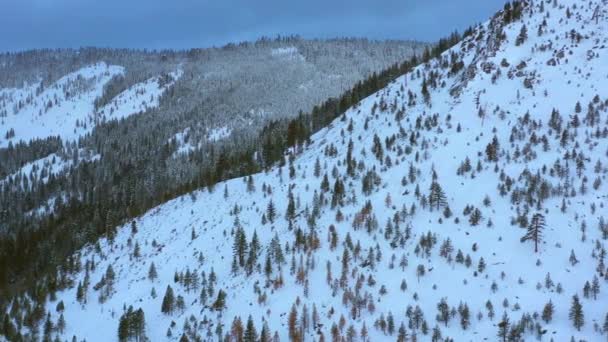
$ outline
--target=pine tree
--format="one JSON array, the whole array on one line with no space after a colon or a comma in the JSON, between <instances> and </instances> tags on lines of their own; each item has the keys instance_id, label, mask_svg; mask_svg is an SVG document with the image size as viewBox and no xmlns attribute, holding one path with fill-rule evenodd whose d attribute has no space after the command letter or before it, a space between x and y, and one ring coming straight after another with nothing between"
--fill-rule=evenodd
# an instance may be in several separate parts
<instances>
[{"instance_id":1,"label":"pine tree","mask_svg":"<svg viewBox=\"0 0 608 342\"><path fill-rule=\"evenodd\" d=\"M135 310L134 316L132 320L131 329L135 338L136 342L137 341L145 340L145 316L143 311L140 307L136 312Z\"/></svg>"},{"instance_id":2,"label":"pine tree","mask_svg":"<svg viewBox=\"0 0 608 342\"><path fill-rule=\"evenodd\" d=\"M223 290L219 290L218 293L216 300L213 305L213 309L217 311L222 311L226 306L226 294Z\"/></svg>"},{"instance_id":3,"label":"pine tree","mask_svg":"<svg viewBox=\"0 0 608 342\"><path fill-rule=\"evenodd\" d=\"M149 269L148 274L148 278L153 281L156 279L157 279L158 276L154 262L152 262Z\"/></svg>"},{"instance_id":4,"label":"pine tree","mask_svg":"<svg viewBox=\"0 0 608 342\"><path fill-rule=\"evenodd\" d=\"M238 265L242 267L245 266L247 253L247 239L243 228L239 225L236 229L234 237L233 252L235 257L238 261Z\"/></svg>"},{"instance_id":5,"label":"pine tree","mask_svg":"<svg viewBox=\"0 0 608 342\"><path fill-rule=\"evenodd\" d=\"M458 311L459 311L461 318L460 322L463 329L463 330L467 330L467 329L470 325L470 312L467 304L465 303L465 304L460 306Z\"/></svg>"},{"instance_id":6,"label":"pine tree","mask_svg":"<svg viewBox=\"0 0 608 342\"><path fill-rule=\"evenodd\" d=\"M503 315L501 322L499 322L498 326L499 328L497 336L504 342L508 341L507 340L510 324L509 319L506 312L504 312Z\"/></svg>"},{"instance_id":7,"label":"pine tree","mask_svg":"<svg viewBox=\"0 0 608 342\"><path fill-rule=\"evenodd\" d=\"M83 286L81 282L80 281L77 287L76 296L77 301L82 304L84 301L84 291Z\"/></svg>"},{"instance_id":8,"label":"pine tree","mask_svg":"<svg viewBox=\"0 0 608 342\"><path fill-rule=\"evenodd\" d=\"M483 273L485 269L486 265L485 261L483 257L481 257L478 264L478 271L479 273Z\"/></svg>"},{"instance_id":9,"label":"pine tree","mask_svg":"<svg viewBox=\"0 0 608 342\"><path fill-rule=\"evenodd\" d=\"M291 221L295 219L296 213L295 201L294 200L293 194L290 189L288 195L288 203L286 213L286 218Z\"/></svg>"},{"instance_id":10,"label":"pine tree","mask_svg":"<svg viewBox=\"0 0 608 342\"><path fill-rule=\"evenodd\" d=\"M267 219L273 224L276 216L276 210L273 202L272 199L271 199L268 204L266 214Z\"/></svg>"},{"instance_id":11,"label":"pine tree","mask_svg":"<svg viewBox=\"0 0 608 342\"><path fill-rule=\"evenodd\" d=\"M315 162L314 169L314 175L316 178L320 177L321 167L319 158L317 157Z\"/></svg>"},{"instance_id":12,"label":"pine tree","mask_svg":"<svg viewBox=\"0 0 608 342\"><path fill-rule=\"evenodd\" d=\"M174 310L175 304L175 299L173 291L170 285L168 285L164 296L163 299L161 307L161 312L167 314L172 314Z\"/></svg>"},{"instance_id":13,"label":"pine tree","mask_svg":"<svg viewBox=\"0 0 608 342\"><path fill-rule=\"evenodd\" d=\"M552 302L550 300L544 307L542 313L542 319L547 323L551 322L554 310L554 306Z\"/></svg>"},{"instance_id":14,"label":"pine tree","mask_svg":"<svg viewBox=\"0 0 608 342\"><path fill-rule=\"evenodd\" d=\"M57 331L62 335L66 327L66 322L63 313L61 313L58 320L57 325Z\"/></svg>"},{"instance_id":15,"label":"pine tree","mask_svg":"<svg viewBox=\"0 0 608 342\"><path fill-rule=\"evenodd\" d=\"M244 335L243 342L256 342L257 340L257 333L251 315L249 315Z\"/></svg>"},{"instance_id":16,"label":"pine tree","mask_svg":"<svg viewBox=\"0 0 608 342\"><path fill-rule=\"evenodd\" d=\"M429 105L430 103L430 94L429 92L426 78L423 78L421 93L423 97L425 104Z\"/></svg>"},{"instance_id":17,"label":"pine tree","mask_svg":"<svg viewBox=\"0 0 608 342\"><path fill-rule=\"evenodd\" d=\"M473 226L477 226L482 218L482 216L481 211L477 208L475 208L471 214L469 220L470 225Z\"/></svg>"},{"instance_id":18,"label":"pine tree","mask_svg":"<svg viewBox=\"0 0 608 342\"><path fill-rule=\"evenodd\" d=\"M137 259L141 256L139 243L136 240L133 252L133 257Z\"/></svg>"},{"instance_id":19,"label":"pine tree","mask_svg":"<svg viewBox=\"0 0 608 342\"><path fill-rule=\"evenodd\" d=\"M440 185L436 181L432 181L430 188L430 193L428 197L429 202L429 206L431 210L435 209L439 210L447 205L446 197Z\"/></svg>"},{"instance_id":20,"label":"pine tree","mask_svg":"<svg viewBox=\"0 0 608 342\"><path fill-rule=\"evenodd\" d=\"M486 155L488 160L494 162L498 161L498 156L499 146L498 138L494 135L492 142L487 145L486 148Z\"/></svg>"},{"instance_id":21,"label":"pine tree","mask_svg":"<svg viewBox=\"0 0 608 342\"><path fill-rule=\"evenodd\" d=\"M437 308L439 312L437 315L437 321L442 322L443 322L447 328L447 326L450 319L450 311L449 306L445 298L442 298L439 303L438 302Z\"/></svg>"},{"instance_id":22,"label":"pine tree","mask_svg":"<svg viewBox=\"0 0 608 342\"><path fill-rule=\"evenodd\" d=\"M532 218L530 225L527 232L525 236L520 239L522 243L523 242L530 240L534 241L535 249L535 253L538 252L538 245L542 240L542 232L545 227L545 220L543 215L537 212Z\"/></svg>"},{"instance_id":23,"label":"pine tree","mask_svg":"<svg viewBox=\"0 0 608 342\"><path fill-rule=\"evenodd\" d=\"M516 39L516 46L518 46L522 44L526 41L528 37L527 32L527 28L525 24L521 26L520 33L519 33Z\"/></svg>"},{"instance_id":24,"label":"pine tree","mask_svg":"<svg viewBox=\"0 0 608 342\"><path fill-rule=\"evenodd\" d=\"M569 317L572 321L573 325L576 329L580 331L581 328L584 324L584 315L582 306L577 295L574 295L572 299L572 304L569 313Z\"/></svg>"},{"instance_id":25,"label":"pine tree","mask_svg":"<svg viewBox=\"0 0 608 342\"><path fill-rule=\"evenodd\" d=\"M395 325L393 316L390 310L387 316L387 326L388 334L391 335L394 333L395 329Z\"/></svg>"},{"instance_id":26,"label":"pine tree","mask_svg":"<svg viewBox=\"0 0 608 342\"><path fill-rule=\"evenodd\" d=\"M599 294L600 290L600 284L597 275L594 275L594 276L591 287L591 291L593 295L594 300L597 300L597 295Z\"/></svg>"},{"instance_id":27,"label":"pine tree","mask_svg":"<svg viewBox=\"0 0 608 342\"><path fill-rule=\"evenodd\" d=\"M272 340L271 333L266 321L264 321L263 324L262 329L260 333L259 340L259 342L271 342Z\"/></svg>"}]
</instances>

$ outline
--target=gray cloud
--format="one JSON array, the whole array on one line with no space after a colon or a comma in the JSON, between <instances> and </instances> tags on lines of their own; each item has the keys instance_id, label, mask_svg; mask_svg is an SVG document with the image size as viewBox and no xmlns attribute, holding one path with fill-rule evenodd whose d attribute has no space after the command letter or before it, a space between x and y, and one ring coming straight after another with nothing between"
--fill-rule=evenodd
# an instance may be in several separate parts
<instances>
[{"instance_id":1,"label":"gray cloud","mask_svg":"<svg viewBox=\"0 0 608 342\"><path fill-rule=\"evenodd\" d=\"M229 42L255 39L263 35L273 37L277 35L298 34L308 38L321 38L351 36L364 37L375 39L412 39L432 41L446 35L456 29L460 30L486 19L502 6L505 0L315 0L302 1L280 0L113 0L6 0L0 12L0 51L10 51L34 48L74 47L85 46L148 48L183 48L222 45Z\"/></svg>"}]
</instances>

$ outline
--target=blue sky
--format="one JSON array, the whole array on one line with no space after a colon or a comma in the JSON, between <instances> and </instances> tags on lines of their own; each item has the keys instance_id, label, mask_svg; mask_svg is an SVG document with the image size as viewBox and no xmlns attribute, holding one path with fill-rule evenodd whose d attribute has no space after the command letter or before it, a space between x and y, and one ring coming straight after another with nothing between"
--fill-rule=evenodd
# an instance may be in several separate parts
<instances>
[{"instance_id":1,"label":"blue sky","mask_svg":"<svg viewBox=\"0 0 608 342\"><path fill-rule=\"evenodd\" d=\"M246 40L254 40L261 36L297 34L307 38L350 37L367 37L373 39L410 39L433 41L446 35L456 29L460 30L486 19L503 6L505 0L256 0L9 0L3 0L0 9L0 51L12 51L36 48L75 47L86 46L146 48L177 48L204 47Z\"/></svg>"}]
</instances>

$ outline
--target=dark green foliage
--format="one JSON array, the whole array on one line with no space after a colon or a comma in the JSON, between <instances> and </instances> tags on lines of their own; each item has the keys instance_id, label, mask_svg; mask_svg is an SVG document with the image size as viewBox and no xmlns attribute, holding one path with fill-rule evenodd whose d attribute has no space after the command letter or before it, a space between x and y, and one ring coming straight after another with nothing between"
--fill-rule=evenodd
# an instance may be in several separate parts
<instances>
[{"instance_id":1,"label":"dark green foliage","mask_svg":"<svg viewBox=\"0 0 608 342\"><path fill-rule=\"evenodd\" d=\"M163 299L161 307L161 312L167 314L172 314L175 308L175 297L173 291L173 289L168 285L164 296Z\"/></svg>"},{"instance_id":2,"label":"dark green foliage","mask_svg":"<svg viewBox=\"0 0 608 342\"><path fill-rule=\"evenodd\" d=\"M447 206L447 202L445 194L443 190L437 181L432 181L430 188L430 192L428 197L429 207L431 211L434 209L439 210L442 208Z\"/></svg>"},{"instance_id":3,"label":"dark green foliage","mask_svg":"<svg viewBox=\"0 0 608 342\"><path fill-rule=\"evenodd\" d=\"M497 335L500 339L502 342L506 342L507 341L510 324L509 319L506 312L505 312L501 320L498 324L498 331Z\"/></svg>"},{"instance_id":4,"label":"dark green foliage","mask_svg":"<svg viewBox=\"0 0 608 342\"><path fill-rule=\"evenodd\" d=\"M474 208L470 216L469 221L470 225L473 226L477 226L482 218L482 216L481 212L478 208Z\"/></svg>"},{"instance_id":5,"label":"dark green foliage","mask_svg":"<svg viewBox=\"0 0 608 342\"><path fill-rule=\"evenodd\" d=\"M581 328L584 324L584 314L582 306L577 295L572 296L572 302L571 307L569 313L569 317L573 324L573 325L576 329L580 331Z\"/></svg>"},{"instance_id":6,"label":"dark green foliage","mask_svg":"<svg viewBox=\"0 0 608 342\"><path fill-rule=\"evenodd\" d=\"M535 252L538 252L538 245L542 240L542 232L545 227L545 222L544 217L541 213L536 213L533 217L527 232L525 236L521 238L521 242L526 242L524 241L530 240L534 241L535 247Z\"/></svg>"},{"instance_id":7,"label":"dark green foliage","mask_svg":"<svg viewBox=\"0 0 608 342\"><path fill-rule=\"evenodd\" d=\"M119 320L118 333L118 337L119 341L140 341L145 340L145 318L143 310L141 308L134 311L132 306L129 306L128 310L122 315Z\"/></svg>"},{"instance_id":8,"label":"dark green foliage","mask_svg":"<svg viewBox=\"0 0 608 342\"><path fill-rule=\"evenodd\" d=\"M218 311L222 311L226 306L226 294L223 290L219 290L218 293L217 297L215 301L212 306L213 309Z\"/></svg>"},{"instance_id":9,"label":"dark green foliage","mask_svg":"<svg viewBox=\"0 0 608 342\"><path fill-rule=\"evenodd\" d=\"M255 326L252 319L251 314L248 318L248 319L246 327L243 338L243 342L256 342L257 340L257 334Z\"/></svg>"},{"instance_id":10,"label":"dark green foliage","mask_svg":"<svg viewBox=\"0 0 608 342\"><path fill-rule=\"evenodd\" d=\"M554 306L552 302L550 300L544 307L542 313L542 318L546 323L550 323L552 319L554 310Z\"/></svg>"},{"instance_id":11,"label":"dark green foliage","mask_svg":"<svg viewBox=\"0 0 608 342\"><path fill-rule=\"evenodd\" d=\"M528 37L527 33L527 29L526 25L522 25L520 32L517 37L515 42L516 46L518 46L522 44L526 41Z\"/></svg>"},{"instance_id":12,"label":"dark green foliage","mask_svg":"<svg viewBox=\"0 0 608 342\"><path fill-rule=\"evenodd\" d=\"M267 219L272 223L273 223L276 217L276 209L272 200L270 200L267 207L266 214Z\"/></svg>"}]
</instances>

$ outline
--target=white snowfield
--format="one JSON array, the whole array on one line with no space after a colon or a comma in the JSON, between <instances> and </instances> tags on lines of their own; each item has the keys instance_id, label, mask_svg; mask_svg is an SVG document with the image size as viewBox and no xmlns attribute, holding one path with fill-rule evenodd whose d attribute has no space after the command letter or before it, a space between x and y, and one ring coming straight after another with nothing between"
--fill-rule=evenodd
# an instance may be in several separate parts
<instances>
[{"instance_id":1,"label":"white snowfield","mask_svg":"<svg viewBox=\"0 0 608 342\"><path fill-rule=\"evenodd\" d=\"M293 179L288 166L252 176L255 189L248 192L247 179L235 179L215 185L214 191L203 190L172 200L135 219L138 232L132 235L130 222L119 228L114 242L104 240L79 252L83 264L93 263L85 304L76 301L76 287L60 292L49 305L54 322L60 315L53 308L62 300L67 328L60 337L102 341L116 341L119 318L127 306L144 309L148 339L176 341L184 334L215 342L218 324L226 335L236 315L245 323L251 314L259 334L263 322L284 341L289 341L288 318L293 305L297 312L296 328L306 341L332 340L332 333L356 341L396 341L402 323L409 340L432 341L434 328L455 341L496 341L502 314L507 313L512 328L522 322L519 340L604 341L608 332L601 330L608 310L608 279L604 258L607 239L600 229L606 221L608 182L608 22L607 5L600 1L558 0L556 4L538 1L524 11L522 18L504 27L505 39L494 52L488 44L491 20L438 59L419 67L363 101L315 135L293 161ZM256 232L261 247L254 272L248 276L243 268L232 271L234 227L242 226L249 243ZM528 223L534 214L543 213L547 224L537 254L532 241L520 242L527 229L518 227L516 218L526 210ZM424 206L435 172L452 214ZM184 308L167 315L160 310L167 285L184 300ZM111 264L116 275L111 294L102 304L98 300L102 291L93 289ZM274 254L268 281L265 264L272 238L277 237L287 261L279 267ZM584 312L584 324L577 330L569 318L573 294L579 296ZM188 289L174 281L175 272L198 273L197 289ZM374 168L379 180L368 195L362 192L362 178ZM309 242L319 238L317 249L294 248L298 227ZM338 177L344 184L343 204L332 209L332 193ZM294 196L297 214L291 231L286 216L289 190ZM448 64L452 54L465 65L454 75L440 65L444 58ZM226 308L220 312L210 308L220 289L227 293ZM451 311L449 322L438 322L438 304L444 298ZM497 161L487 161L486 148L495 136L498 142ZM347 175L346 157L350 140L353 144L354 176ZM271 199L278 215L273 222L261 223ZM586 296L583 287L597 277L600 292ZM207 280L213 271L217 277L212 290L200 285L203 271ZM551 321L540 319L547 302L555 305ZM470 223L469 205L481 212L478 226ZM515 44L523 23L528 29L528 38L520 45ZM561 114L560 132L550 120L554 109ZM149 281L147 273L153 262L159 278ZM383 155L379 160L373 151L374 140L379 141ZM464 328L461 323L465 303L471 316ZM329 178L329 192L319 190L324 174ZM423 79L428 83L429 104L421 92ZM472 168L457 172L468 157ZM75 285L85 280L84 270L74 280ZM331 247L332 231L336 232L337 246ZM320 176L315 176L315 160L319 160ZM601 10L597 23L593 15L599 4ZM573 30L581 35L580 41L571 38ZM205 289L206 303L201 303L201 289ZM430 85L432 71L438 87ZM395 331L387 326L390 315ZM542 35L536 32L544 20ZM341 260L348 249L349 261ZM274 286L280 276L284 285ZM140 256L133 256L137 244ZM527 195L534 204L526 205Z\"/></svg>"},{"instance_id":2,"label":"white snowfield","mask_svg":"<svg viewBox=\"0 0 608 342\"><path fill-rule=\"evenodd\" d=\"M121 66L108 65L102 62L91 66L86 67L63 77L51 85L44 86L42 92L36 96L36 90L40 84L25 87L21 89L4 89L2 93L9 94L5 107L8 115L2 119L1 130L3 134L10 129L14 129L16 136L8 140L3 136L0 140L0 147L7 147L9 142L28 141L35 138L43 138L51 136L59 136L66 140L75 140L94 126L94 100L102 94L104 84L111 80L111 78L124 72ZM19 103L24 104L20 109Z\"/></svg>"},{"instance_id":3,"label":"white snowfield","mask_svg":"<svg viewBox=\"0 0 608 342\"><path fill-rule=\"evenodd\" d=\"M143 112L148 109L158 107L160 96L182 76L183 72L180 68L179 70L169 73L172 81L159 87L160 76L151 78L143 82L135 84L115 97L109 104L98 110L98 113L105 116L107 120L125 118L133 114Z\"/></svg>"},{"instance_id":4,"label":"white snowfield","mask_svg":"<svg viewBox=\"0 0 608 342\"><path fill-rule=\"evenodd\" d=\"M172 81L160 86L158 76L134 85L118 95L107 105L95 112L94 101L103 94L103 86L114 77L125 73L124 67L99 63L80 69L61 78L50 85L44 85L40 82L20 88L0 89L0 147L7 147L10 141L14 143L21 141L27 142L32 139L59 136L65 141L74 141L92 130L96 124L113 119L121 119L144 111L149 108L157 107L160 96L184 73L180 70L170 73ZM12 129L15 133L14 137L7 139L5 134Z\"/></svg>"}]
</instances>

